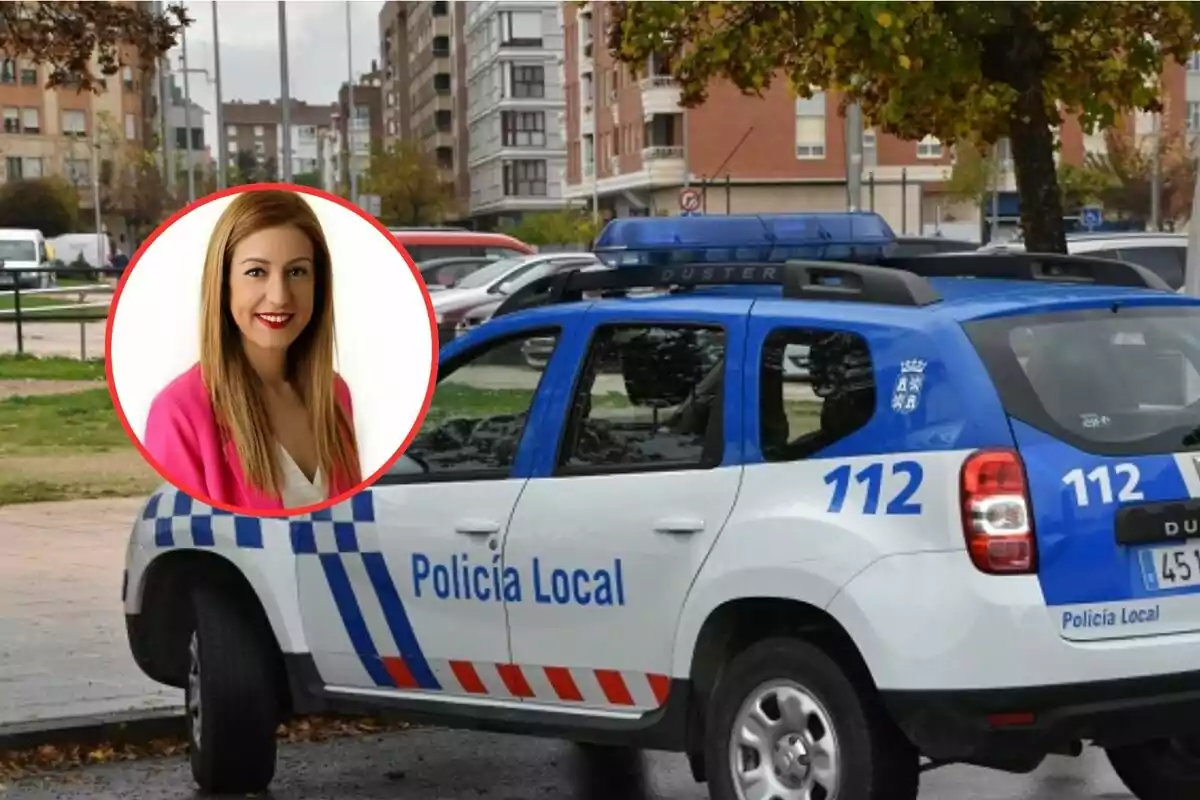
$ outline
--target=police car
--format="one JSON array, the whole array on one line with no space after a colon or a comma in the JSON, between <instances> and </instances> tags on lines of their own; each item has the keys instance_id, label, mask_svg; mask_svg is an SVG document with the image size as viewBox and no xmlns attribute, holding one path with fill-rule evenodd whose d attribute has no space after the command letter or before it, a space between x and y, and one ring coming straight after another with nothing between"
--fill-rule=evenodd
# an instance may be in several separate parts
<instances>
[{"instance_id":1,"label":"police car","mask_svg":"<svg viewBox=\"0 0 1200 800\"><path fill-rule=\"evenodd\" d=\"M714 798L916 798L920 771L952 762L1029 772L1047 756L1101 746L1134 795L1145 800L1197 797L1200 776L1200 306L1136 264L1074 256L958 253L891 259L891 230L874 214L628 221L611 270L560 273L511 295L493 319L441 350L438 391L419 439L376 486L325 512L289 519L242 517L209 508L167 486L148 500L129 541L124 597L132 655L150 678L185 690L194 777L204 792L258 792L274 779L276 723L294 713L388 711L425 723L683 752ZM793 344L809 348L811 386L783 381L782 354ZM554 342L543 371L522 367L521 345L537 336ZM711 247L739 224L742 247Z\"/></svg>"}]
</instances>

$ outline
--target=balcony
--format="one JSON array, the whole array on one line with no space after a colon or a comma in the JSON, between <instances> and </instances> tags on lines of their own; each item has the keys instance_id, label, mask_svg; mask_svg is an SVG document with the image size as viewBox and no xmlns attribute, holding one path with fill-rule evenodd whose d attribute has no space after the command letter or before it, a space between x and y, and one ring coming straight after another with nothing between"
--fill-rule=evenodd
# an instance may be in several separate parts
<instances>
[{"instance_id":1,"label":"balcony","mask_svg":"<svg viewBox=\"0 0 1200 800\"><path fill-rule=\"evenodd\" d=\"M684 180L686 169L684 158L684 150L682 146L666 145L652 145L645 148L641 151L642 168L648 182L652 184L669 183L680 183Z\"/></svg>"},{"instance_id":2,"label":"balcony","mask_svg":"<svg viewBox=\"0 0 1200 800\"><path fill-rule=\"evenodd\" d=\"M668 76L654 76L641 80L639 85L641 93L643 115L647 117L657 114L672 114L681 112L680 101L680 88L676 81Z\"/></svg>"},{"instance_id":3,"label":"balcony","mask_svg":"<svg viewBox=\"0 0 1200 800\"><path fill-rule=\"evenodd\" d=\"M653 161L678 160L682 160L684 155L682 146L651 146L642 149L642 160L644 164Z\"/></svg>"}]
</instances>

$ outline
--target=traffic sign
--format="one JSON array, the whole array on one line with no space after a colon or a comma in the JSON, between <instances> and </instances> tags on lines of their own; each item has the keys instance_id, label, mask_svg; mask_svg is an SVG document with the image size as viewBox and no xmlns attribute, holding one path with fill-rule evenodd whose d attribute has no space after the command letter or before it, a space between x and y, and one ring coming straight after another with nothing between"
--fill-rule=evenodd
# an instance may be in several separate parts
<instances>
[{"instance_id":1,"label":"traffic sign","mask_svg":"<svg viewBox=\"0 0 1200 800\"><path fill-rule=\"evenodd\" d=\"M1090 231L1094 230L1102 225L1103 221L1103 210L1101 206L1097 205L1090 205L1082 208L1081 213L1081 224Z\"/></svg>"},{"instance_id":2,"label":"traffic sign","mask_svg":"<svg viewBox=\"0 0 1200 800\"><path fill-rule=\"evenodd\" d=\"M679 194L679 205L681 209L686 212L693 212L699 210L701 203L701 195L698 190L690 187L686 187L681 190Z\"/></svg>"}]
</instances>

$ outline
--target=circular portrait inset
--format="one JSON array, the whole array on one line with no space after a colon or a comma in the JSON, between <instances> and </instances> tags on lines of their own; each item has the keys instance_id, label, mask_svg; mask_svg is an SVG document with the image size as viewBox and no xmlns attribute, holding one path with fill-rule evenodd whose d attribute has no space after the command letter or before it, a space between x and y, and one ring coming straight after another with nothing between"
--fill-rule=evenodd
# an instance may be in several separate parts
<instances>
[{"instance_id":1,"label":"circular portrait inset","mask_svg":"<svg viewBox=\"0 0 1200 800\"><path fill-rule=\"evenodd\" d=\"M423 281L392 235L375 220L340 198L306 187L273 184L239 187L201 199L157 229L134 257L115 292L106 332L108 381L118 415L140 452L164 479L201 502L230 512L269 516L303 514L325 509L370 485L399 458L421 425L435 384L437 339L431 302Z\"/></svg>"}]
</instances>

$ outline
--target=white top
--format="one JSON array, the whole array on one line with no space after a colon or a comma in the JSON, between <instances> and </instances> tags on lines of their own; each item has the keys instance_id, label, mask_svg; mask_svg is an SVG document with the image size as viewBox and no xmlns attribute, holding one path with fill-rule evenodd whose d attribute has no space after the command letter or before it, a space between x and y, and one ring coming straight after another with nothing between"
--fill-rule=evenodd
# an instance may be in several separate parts
<instances>
[{"instance_id":1,"label":"white top","mask_svg":"<svg viewBox=\"0 0 1200 800\"><path fill-rule=\"evenodd\" d=\"M322 502L328 499L328 491L325 479L318 467L313 480L309 481L290 454L283 446L279 445L280 460L283 478L282 502L285 509L299 508Z\"/></svg>"}]
</instances>

